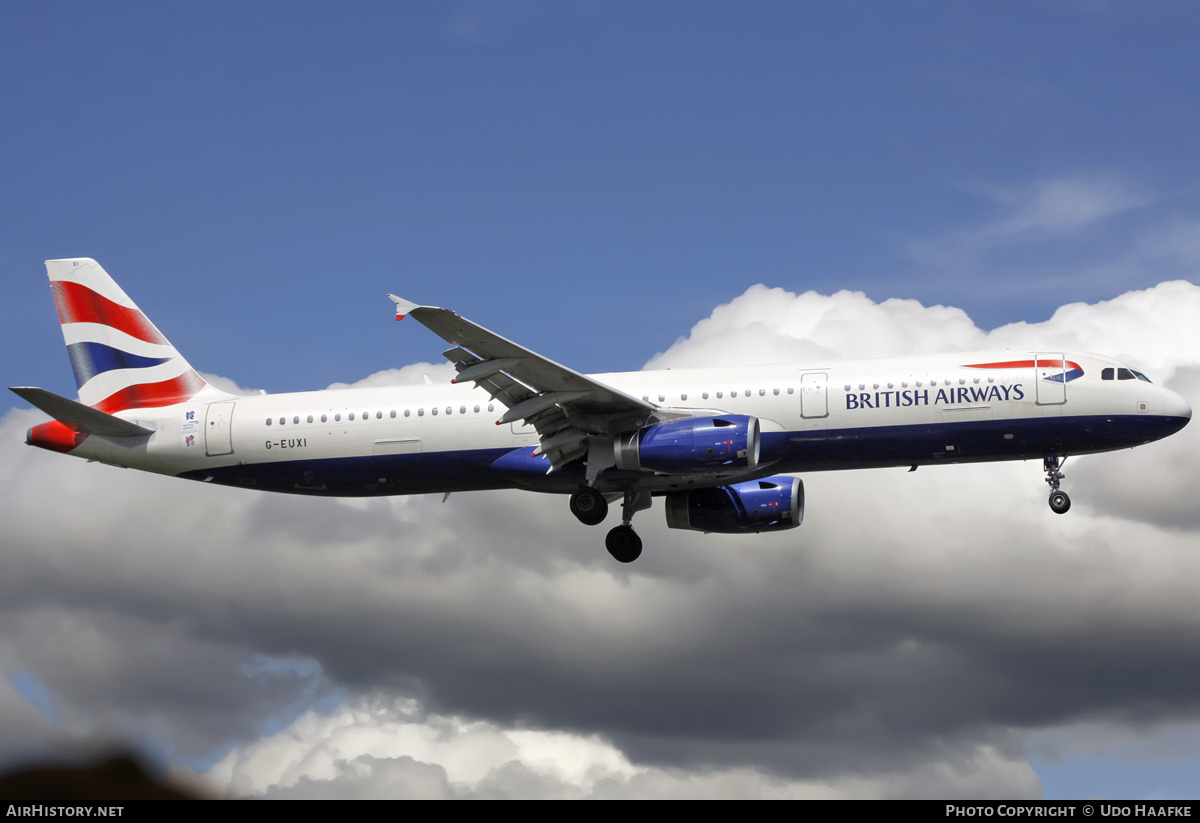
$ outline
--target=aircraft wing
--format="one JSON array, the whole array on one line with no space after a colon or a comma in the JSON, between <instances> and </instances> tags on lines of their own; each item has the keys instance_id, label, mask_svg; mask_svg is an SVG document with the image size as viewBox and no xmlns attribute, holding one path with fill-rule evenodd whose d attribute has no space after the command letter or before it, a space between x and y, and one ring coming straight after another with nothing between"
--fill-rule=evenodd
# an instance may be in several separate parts
<instances>
[{"instance_id":1,"label":"aircraft wing","mask_svg":"<svg viewBox=\"0 0 1200 823\"><path fill-rule=\"evenodd\" d=\"M638 428L656 410L656 406L552 361L480 326L447 309L414 304L394 295L388 295L396 305L397 320L411 316L452 345L444 354L454 364L458 374L454 382L473 381L509 409L496 423L500 425L522 420L534 426L542 439L539 451L551 459L552 471L586 454L586 438L590 435L610 435Z\"/></svg>"}]
</instances>

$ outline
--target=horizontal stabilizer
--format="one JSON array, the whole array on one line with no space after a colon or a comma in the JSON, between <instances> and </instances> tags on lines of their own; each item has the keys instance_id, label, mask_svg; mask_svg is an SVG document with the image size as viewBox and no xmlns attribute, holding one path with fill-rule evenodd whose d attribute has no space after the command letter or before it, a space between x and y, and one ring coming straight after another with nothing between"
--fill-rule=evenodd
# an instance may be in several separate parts
<instances>
[{"instance_id":1,"label":"horizontal stabilizer","mask_svg":"<svg viewBox=\"0 0 1200 823\"><path fill-rule=\"evenodd\" d=\"M74 431L107 437L133 437L153 434L152 430L39 388L27 387L10 387L11 391Z\"/></svg>"}]
</instances>

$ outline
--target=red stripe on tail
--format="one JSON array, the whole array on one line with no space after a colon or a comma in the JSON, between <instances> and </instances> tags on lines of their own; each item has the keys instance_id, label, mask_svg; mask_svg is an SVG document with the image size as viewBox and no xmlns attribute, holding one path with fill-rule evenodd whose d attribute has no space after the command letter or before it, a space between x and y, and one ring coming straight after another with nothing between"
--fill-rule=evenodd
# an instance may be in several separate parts
<instances>
[{"instance_id":1,"label":"red stripe on tail","mask_svg":"<svg viewBox=\"0 0 1200 823\"><path fill-rule=\"evenodd\" d=\"M169 345L168 341L159 333L141 311L121 306L83 285L69 281L52 281L51 287L62 324L85 322L110 326L146 342L164 345Z\"/></svg>"},{"instance_id":2,"label":"red stripe on tail","mask_svg":"<svg viewBox=\"0 0 1200 823\"><path fill-rule=\"evenodd\" d=\"M191 398L207 385L193 369L171 380L154 383L132 385L114 393L91 407L110 414L127 409L168 406L183 402Z\"/></svg>"}]
</instances>

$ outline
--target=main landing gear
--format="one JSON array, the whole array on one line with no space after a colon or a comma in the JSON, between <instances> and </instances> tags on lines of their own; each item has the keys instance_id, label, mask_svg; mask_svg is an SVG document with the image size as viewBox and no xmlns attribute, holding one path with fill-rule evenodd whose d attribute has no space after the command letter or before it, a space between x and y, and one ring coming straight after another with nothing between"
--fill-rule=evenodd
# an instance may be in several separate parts
<instances>
[{"instance_id":1,"label":"main landing gear","mask_svg":"<svg viewBox=\"0 0 1200 823\"><path fill-rule=\"evenodd\" d=\"M637 559L642 551L642 541L632 527L631 522L634 513L650 507L652 501L649 492L627 492L624 496L622 506L622 524L611 529L606 537L606 548L615 559L623 563L630 563ZM604 497L593 487L585 487L574 493L570 499L570 510L584 525L597 525L605 519L608 511L608 504Z\"/></svg>"},{"instance_id":2,"label":"main landing gear","mask_svg":"<svg viewBox=\"0 0 1200 823\"><path fill-rule=\"evenodd\" d=\"M606 538L606 548L615 559L622 563L631 563L639 557L642 551L642 541L630 525L623 524L611 529Z\"/></svg>"},{"instance_id":3,"label":"main landing gear","mask_svg":"<svg viewBox=\"0 0 1200 823\"><path fill-rule=\"evenodd\" d=\"M608 504L605 498L593 487L585 487L574 493L570 499L570 509L573 515L584 524L590 526L600 524L608 514Z\"/></svg>"},{"instance_id":4,"label":"main landing gear","mask_svg":"<svg viewBox=\"0 0 1200 823\"><path fill-rule=\"evenodd\" d=\"M1065 463L1066 457L1062 459L1061 464L1057 454L1049 453L1044 456L1044 468L1047 476L1046 481L1050 487L1049 504L1051 510L1057 514L1064 514L1071 508L1071 501L1066 492L1060 490L1060 481L1066 477L1059 469L1061 465Z\"/></svg>"},{"instance_id":5,"label":"main landing gear","mask_svg":"<svg viewBox=\"0 0 1200 823\"><path fill-rule=\"evenodd\" d=\"M622 524L612 529L606 537L606 548L615 559L623 563L631 563L639 557L642 551L642 541L631 526L632 516L638 511L650 508L652 501L650 492L626 492L623 499L622 510Z\"/></svg>"}]
</instances>

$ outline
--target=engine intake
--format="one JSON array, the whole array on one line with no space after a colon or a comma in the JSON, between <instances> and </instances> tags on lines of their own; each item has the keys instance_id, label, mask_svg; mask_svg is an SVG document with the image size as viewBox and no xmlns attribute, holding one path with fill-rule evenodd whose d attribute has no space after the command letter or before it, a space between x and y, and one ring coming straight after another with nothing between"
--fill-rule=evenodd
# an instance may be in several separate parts
<instances>
[{"instance_id":1,"label":"engine intake","mask_svg":"<svg viewBox=\"0 0 1200 823\"><path fill-rule=\"evenodd\" d=\"M669 528L694 530L709 533L751 533L786 530L802 525L804 510L803 480L789 476L777 475L758 480L729 485L670 494L666 495L666 520Z\"/></svg>"},{"instance_id":2,"label":"engine intake","mask_svg":"<svg viewBox=\"0 0 1200 823\"><path fill-rule=\"evenodd\" d=\"M758 465L761 439L758 418L742 415L724 415L715 417L688 418L656 424L617 438L614 442L615 466L620 469L657 471L675 474L707 473L751 469Z\"/></svg>"}]
</instances>

